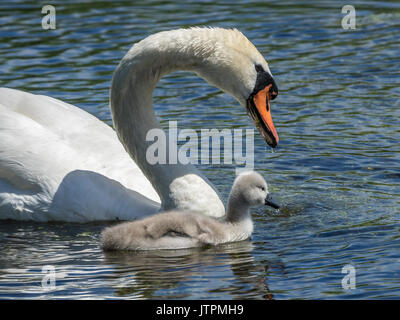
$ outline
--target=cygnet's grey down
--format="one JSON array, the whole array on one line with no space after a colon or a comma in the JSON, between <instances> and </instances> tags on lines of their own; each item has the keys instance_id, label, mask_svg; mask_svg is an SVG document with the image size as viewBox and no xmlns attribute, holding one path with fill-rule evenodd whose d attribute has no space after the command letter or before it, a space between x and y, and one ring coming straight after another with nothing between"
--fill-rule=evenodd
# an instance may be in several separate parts
<instances>
[{"instance_id":1,"label":"cygnet's grey down","mask_svg":"<svg viewBox=\"0 0 400 320\"><path fill-rule=\"evenodd\" d=\"M235 180L229 196L226 215L224 219L220 220L194 212L180 211L170 211L161 213L139 220L122 223L118 225L106 228L101 234L103 250L143 250L166 249L176 249L214 245L230 242L241 241L249 238L253 231L253 223L249 211L250 207L261 205L269 205L278 210L278 205L272 202L269 196L267 184L262 176L256 172L247 172L238 176Z\"/></svg>"}]
</instances>

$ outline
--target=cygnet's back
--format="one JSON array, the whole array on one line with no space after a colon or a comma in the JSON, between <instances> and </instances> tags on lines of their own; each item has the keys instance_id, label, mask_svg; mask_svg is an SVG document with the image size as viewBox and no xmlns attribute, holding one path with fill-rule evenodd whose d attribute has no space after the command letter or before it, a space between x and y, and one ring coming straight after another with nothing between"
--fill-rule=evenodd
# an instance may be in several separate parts
<instances>
[{"instance_id":1,"label":"cygnet's back","mask_svg":"<svg viewBox=\"0 0 400 320\"><path fill-rule=\"evenodd\" d=\"M238 175L233 185L228 202L227 213L224 220L218 220L198 213L182 211L171 211L162 213L140 220L124 223L105 229L102 233L102 245L104 250L142 250L165 249L175 249L197 247L209 244L215 245L228 242L240 241L249 238L253 230L253 225L249 211L249 207L262 204L275 205L268 198L268 192L267 185L262 176L255 172Z\"/></svg>"}]
</instances>

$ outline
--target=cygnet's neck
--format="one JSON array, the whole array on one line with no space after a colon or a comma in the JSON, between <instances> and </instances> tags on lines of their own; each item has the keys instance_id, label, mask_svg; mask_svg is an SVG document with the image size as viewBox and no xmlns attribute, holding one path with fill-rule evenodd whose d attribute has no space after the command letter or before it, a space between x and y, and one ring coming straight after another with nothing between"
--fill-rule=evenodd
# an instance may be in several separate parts
<instances>
[{"instance_id":1,"label":"cygnet's neck","mask_svg":"<svg viewBox=\"0 0 400 320\"><path fill-rule=\"evenodd\" d=\"M229 197L227 208L226 217L226 221L233 223L237 223L250 219L251 221L251 217L249 211L250 206L245 202L244 202L242 197L240 193L237 192L233 189Z\"/></svg>"}]
</instances>

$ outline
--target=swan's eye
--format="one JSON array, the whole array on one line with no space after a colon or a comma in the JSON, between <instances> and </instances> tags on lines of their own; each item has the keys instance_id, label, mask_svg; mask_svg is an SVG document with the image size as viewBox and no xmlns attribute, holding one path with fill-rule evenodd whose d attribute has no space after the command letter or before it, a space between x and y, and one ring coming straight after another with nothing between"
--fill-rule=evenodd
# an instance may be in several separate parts
<instances>
[{"instance_id":1,"label":"swan's eye","mask_svg":"<svg viewBox=\"0 0 400 320\"><path fill-rule=\"evenodd\" d=\"M263 191L265 191L265 188L262 186L257 187L259 188Z\"/></svg>"},{"instance_id":2,"label":"swan's eye","mask_svg":"<svg viewBox=\"0 0 400 320\"><path fill-rule=\"evenodd\" d=\"M257 72L265 72L262 66L258 64L254 66L256 67L255 68Z\"/></svg>"}]
</instances>

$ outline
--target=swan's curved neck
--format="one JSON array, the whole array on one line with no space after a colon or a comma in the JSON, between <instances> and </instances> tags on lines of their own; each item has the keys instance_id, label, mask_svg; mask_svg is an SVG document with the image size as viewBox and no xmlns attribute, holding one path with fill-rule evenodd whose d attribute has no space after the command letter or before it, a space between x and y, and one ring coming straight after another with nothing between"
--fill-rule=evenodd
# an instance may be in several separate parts
<instances>
[{"instance_id":1,"label":"swan's curved neck","mask_svg":"<svg viewBox=\"0 0 400 320\"><path fill-rule=\"evenodd\" d=\"M177 70L196 70L201 63L190 46L190 41L184 37L163 37L158 35L149 37L134 45L122 60L115 73L113 78L110 95L110 104L114 126L120 139L126 150L135 161L161 197L163 209L181 208L202 211L213 211L206 214L220 216L224 214L224 209L220 199L211 183L192 165L174 164L155 164L150 164L146 157L147 148L155 141L146 141L146 136L150 129L161 129L160 124L155 115L152 99L154 89L157 83L162 76ZM168 134L165 144L166 155L169 155ZM163 141L158 141L158 146L162 145ZM214 206L210 203L214 202Z\"/></svg>"}]
</instances>

